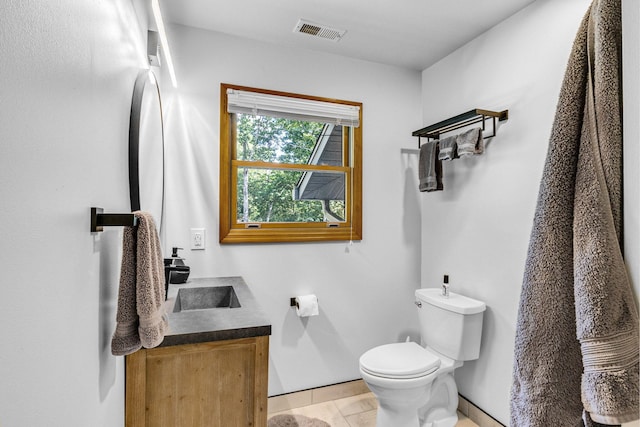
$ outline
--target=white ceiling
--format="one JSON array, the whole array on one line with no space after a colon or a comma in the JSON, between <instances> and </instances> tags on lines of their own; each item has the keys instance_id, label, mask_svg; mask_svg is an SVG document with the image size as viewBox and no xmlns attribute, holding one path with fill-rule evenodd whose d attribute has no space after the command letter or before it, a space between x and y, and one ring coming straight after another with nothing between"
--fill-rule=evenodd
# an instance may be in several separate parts
<instances>
[{"instance_id":1,"label":"white ceiling","mask_svg":"<svg viewBox=\"0 0 640 427\"><path fill-rule=\"evenodd\" d=\"M424 69L534 1L530 0L160 0L164 21L278 44L315 50L418 70ZM347 30L346 34L338 43L292 31L300 18L334 28Z\"/></svg>"}]
</instances>

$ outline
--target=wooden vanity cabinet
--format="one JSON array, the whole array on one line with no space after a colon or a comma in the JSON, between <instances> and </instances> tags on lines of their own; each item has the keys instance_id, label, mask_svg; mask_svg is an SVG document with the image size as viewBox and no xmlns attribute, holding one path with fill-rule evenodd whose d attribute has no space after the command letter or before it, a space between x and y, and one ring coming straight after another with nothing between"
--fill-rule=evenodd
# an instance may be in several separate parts
<instances>
[{"instance_id":1,"label":"wooden vanity cabinet","mask_svg":"<svg viewBox=\"0 0 640 427\"><path fill-rule=\"evenodd\" d=\"M267 422L268 336L256 337L142 349L126 357L126 375L125 426L132 427L265 427Z\"/></svg>"}]
</instances>

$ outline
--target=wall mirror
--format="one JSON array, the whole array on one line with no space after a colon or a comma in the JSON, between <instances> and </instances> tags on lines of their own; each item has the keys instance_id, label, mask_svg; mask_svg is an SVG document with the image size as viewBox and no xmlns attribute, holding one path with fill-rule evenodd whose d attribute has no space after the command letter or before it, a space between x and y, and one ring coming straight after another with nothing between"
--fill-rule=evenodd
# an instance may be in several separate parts
<instances>
[{"instance_id":1,"label":"wall mirror","mask_svg":"<svg viewBox=\"0 0 640 427\"><path fill-rule=\"evenodd\" d=\"M151 213L159 230L161 229L163 213L164 197L164 142L162 112L160 94L155 76L151 70L141 70L137 77L134 86L131 110L129 137L129 175L131 211L141 210Z\"/></svg>"}]
</instances>

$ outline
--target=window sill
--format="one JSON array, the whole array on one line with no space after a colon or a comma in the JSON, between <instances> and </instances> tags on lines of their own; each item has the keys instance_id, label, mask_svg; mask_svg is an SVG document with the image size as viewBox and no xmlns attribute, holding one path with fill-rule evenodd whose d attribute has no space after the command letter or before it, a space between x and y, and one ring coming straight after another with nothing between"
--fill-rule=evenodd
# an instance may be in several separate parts
<instances>
[{"instance_id":1,"label":"window sill","mask_svg":"<svg viewBox=\"0 0 640 427\"><path fill-rule=\"evenodd\" d=\"M340 241L361 240L361 232L356 230L352 231L349 227L327 228L290 227L286 228L268 228L254 229L236 228L228 230L220 230L220 244L247 243L277 243L300 242L335 241Z\"/></svg>"}]
</instances>

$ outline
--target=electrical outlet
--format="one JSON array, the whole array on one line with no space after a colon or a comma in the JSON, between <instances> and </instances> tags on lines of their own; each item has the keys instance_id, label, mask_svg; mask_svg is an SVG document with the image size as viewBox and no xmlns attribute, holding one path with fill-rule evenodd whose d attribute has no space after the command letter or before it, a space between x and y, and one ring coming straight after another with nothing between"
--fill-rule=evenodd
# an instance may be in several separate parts
<instances>
[{"instance_id":1,"label":"electrical outlet","mask_svg":"<svg viewBox=\"0 0 640 427\"><path fill-rule=\"evenodd\" d=\"M206 246L205 235L205 228L191 228L191 250L204 250Z\"/></svg>"}]
</instances>

